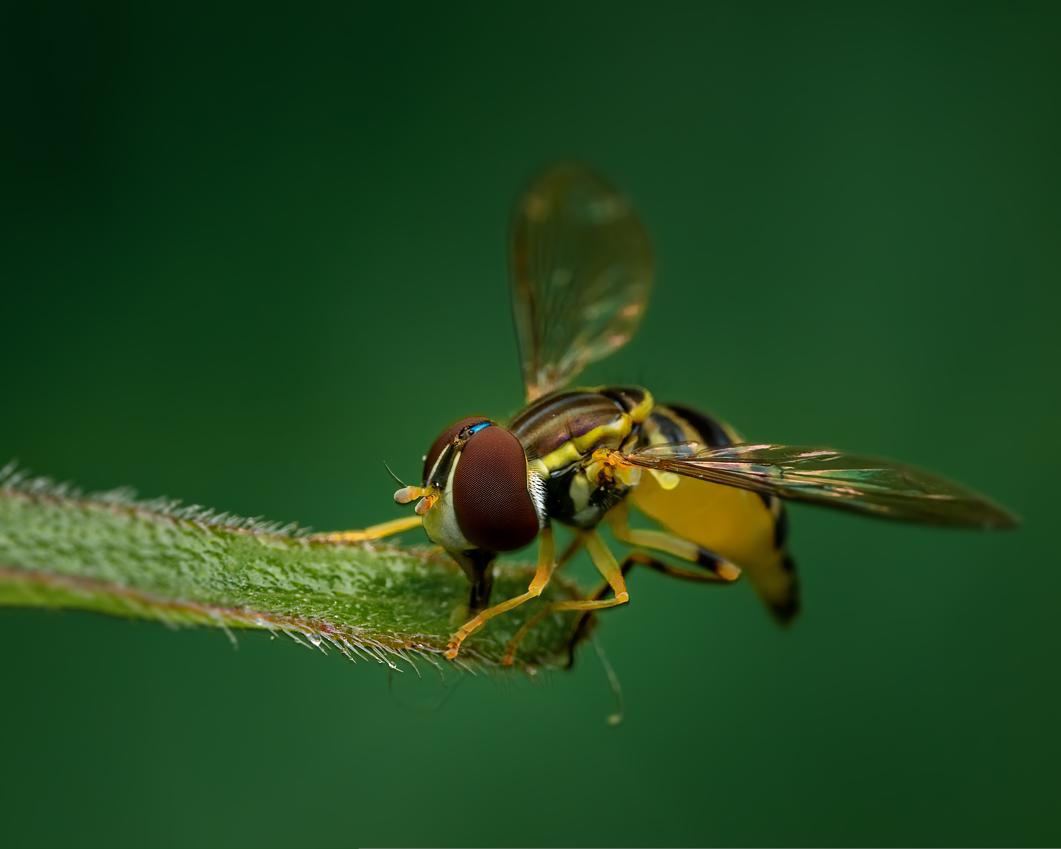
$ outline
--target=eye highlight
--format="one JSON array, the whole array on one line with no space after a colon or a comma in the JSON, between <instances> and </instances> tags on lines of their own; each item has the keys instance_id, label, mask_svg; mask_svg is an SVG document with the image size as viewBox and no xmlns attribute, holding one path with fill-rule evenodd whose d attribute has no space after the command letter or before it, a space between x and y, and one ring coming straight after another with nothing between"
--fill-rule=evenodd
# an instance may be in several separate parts
<instances>
[{"instance_id":1,"label":"eye highlight","mask_svg":"<svg viewBox=\"0 0 1061 849\"><path fill-rule=\"evenodd\" d=\"M453 478L453 508L462 533L474 545L487 551L500 552L517 549L531 542L539 531L539 521L528 487L527 461L523 446L511 432L499 426L484 427L472 435L464 445Z\"/></svg>"},{"instance_id":2,"label":"eye highlight","mask_svg":"<svg viewBox=\"0 0 1061 849\"><path fill-rule=\"evenodd\" d=\"M460 419L445 429L436 439L425 457L422 480L422 484L426 486L430 473L443 449L455 438L462 429L472 426L489 424L489 420L483 416L473 416Z\"/></svg>"}]
</instances>

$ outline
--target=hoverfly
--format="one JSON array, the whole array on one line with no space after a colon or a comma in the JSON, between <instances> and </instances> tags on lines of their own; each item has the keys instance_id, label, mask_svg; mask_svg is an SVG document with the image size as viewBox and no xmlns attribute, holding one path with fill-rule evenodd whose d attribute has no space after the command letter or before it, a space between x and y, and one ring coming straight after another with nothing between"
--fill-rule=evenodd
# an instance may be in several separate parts
<instances>
[{"instance_id":1,"label":"hoverfly","mask_svg":"<svg viewBox=\"0 0 1061 849\"><path fill-rule=\"evenodd\" d=\"M643 317L653 284L653 262L648 235L627 199L597 174L579 165L559 164L544 172L518 202L511 230L511 291L527 404L507 425L480 415L462 419L443 429L424 457L421 486L404 486L393 495L398 504L416 503L414 516L361 530L324 535L337 543L374 539L422 526L430 540L446 550L470 578L470 618L452 635L445 655L455 659L463 642L489 620L540 596L558 565L552 523L569 525L577 535L559 562L583 546L607 583L590 598L554 602L545 610L594 611L627 603L626 572L637 563L682 579L727 583L745 573L778 621L790 621L799 606L797 575L786 545L787 521L784 498L899 520L969 528L1007 528L1017 524L1012 514L968 489L910 466L824 448L747 443L726 423L683 404L657 403L647 389L629 386L565 389L587 366L617 350L631 338ZM493 563L499 553L520 549L538 538L537 568L526 592L489 606ZM617 539L635 549L620 565L597 531L607 521ZM651 530L630 528L627 514L631 504L659 526ZM684 568L659 558L662 554L689 564Z\"/></svg>"}]
</instances>

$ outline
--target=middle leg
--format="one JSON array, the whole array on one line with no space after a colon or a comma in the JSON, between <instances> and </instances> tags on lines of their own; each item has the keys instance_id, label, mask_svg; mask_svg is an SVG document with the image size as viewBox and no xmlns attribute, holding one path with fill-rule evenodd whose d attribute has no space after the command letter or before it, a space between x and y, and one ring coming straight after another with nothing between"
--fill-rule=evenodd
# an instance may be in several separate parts
<instances>
[{"instance_id":1,"label":"middle leg","mask_svg":"<svg viewBox=\"0 0 1061 849\"><path fill-rule=\"evenodd\" d=\"M624 579L632 566L641 565L678 579L696 582L730 584L741 576L740 567L686 539L658 530L630 529L629 524L629 507L623 503L613 509L608 518L617 539L637 548L658 551L698 565L703 569L693 570L673 565L640 551L630 553L619 568L620 577ZM582 611L576 620L568 646L570 666L573 661L573 648L585 634L591 620L593 610L611 606L615 603L599 604L613 584L606 581L585 600L593 605L577 608ZM524 624L509 643L503 661L504 665L512 665L519 645L528 632L558 607L551 605L543 609Z\"/></svg>"},{"instance_id":2,"label":"middle leg","mask_svg":"<svg viewBox=\"0 0 1061 849\"><path fill-rule=\"evenodd\" d=\"M585 546L596 568L605 579L602 589L589 598L555 602L546 606L524 623L511 640L502 661L503 665L512 665L516 650L528 632L552 612L563 611L581 611L580 621L592 611L628 603L629 597L624 578L626 570L618 565L614 556L595 530L581 532L577 538L579 545L572 544L565 554L574 554L581 545ZM613 598L602 598L609 588L613 591Z\"/></svg>"},{"instance_id":3,"label":"middle leg","mask_svg":"<svg viewBox=\"0 0 1061 849\"><path fill-rule=\"evenodd\" d=\"M621 565L621 572L625 577L634 566L643 566L668 576L693 582L718 584L719 580L712 574L681 568L657 559L642 551L630 552ZM575 648L587 634L592 620L590 612L584 612L577 619L570 636L567 648L568 654L567 668L573 666ZM589 597L594 598L604 597L608 589L607 584L603 584ZM510 643L504 660L508 665L514 658L515 645Z\"/></svg>"}]
</instances>

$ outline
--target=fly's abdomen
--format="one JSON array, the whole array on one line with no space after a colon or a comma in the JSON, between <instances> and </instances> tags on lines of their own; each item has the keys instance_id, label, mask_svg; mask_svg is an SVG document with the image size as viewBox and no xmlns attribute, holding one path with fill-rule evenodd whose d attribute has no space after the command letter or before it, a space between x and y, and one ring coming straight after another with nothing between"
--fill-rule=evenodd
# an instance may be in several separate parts
<instances>
[{"instance_id":1,"label":"fly's abdomen","mask_svg":"<svg viewBox=\"0 0 1061 849\"><path fill-rule=\"evenodd\" d=\"M661 477L646 473L630 498L638 509L672 532L732 561L741 567L775 616L782 621L789 621L798 612L798 585L793 562L786 550L788 524L783 502L777 497L679 476ZM705 414L680 405L656 406L641 429L639 445L695 441L706 447L720 447L741 441L739 435L728 425Z\"/></svg>"}]
</instances>

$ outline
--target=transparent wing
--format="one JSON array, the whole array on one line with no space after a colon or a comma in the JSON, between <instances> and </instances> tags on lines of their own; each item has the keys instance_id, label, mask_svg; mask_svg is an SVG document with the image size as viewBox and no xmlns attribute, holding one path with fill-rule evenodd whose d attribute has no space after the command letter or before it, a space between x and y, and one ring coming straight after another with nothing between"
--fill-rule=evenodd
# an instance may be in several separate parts
<instances>
[{"instance_id":1,"label":"transparent wing","mask_svg":"<svg viewBox=\"0 0 1061 849\"><path fill-rule=\"evenodd\" d=\"M975 492L919 469L885 460L840 452L832 449L764 444L739 444L717 448L704 448L696 443L677 443L650 447L618 456L621 461L643 467L791 499L906 521L974 528L1005 528L1017 525L1014 515Z\"/></svg>"},{"instance_id":2,"label":"transparent wing","mask_svg":"<svg viewBox=\"0 0 1061 849\"><path fill-rule=\"evenodd\" d=\"M652 289L653 265L648 236L627 199L598 175L580 165L562 164L551 167L535 181L517 205L512 228L512 303L528 402L567 384L590 363L603 358L626 343L638 327Z\"/></svg>"}]
</instances>

